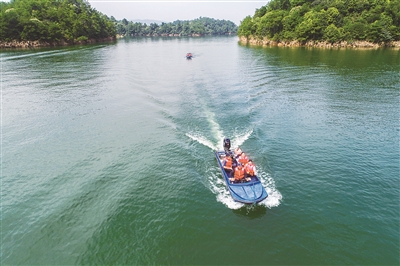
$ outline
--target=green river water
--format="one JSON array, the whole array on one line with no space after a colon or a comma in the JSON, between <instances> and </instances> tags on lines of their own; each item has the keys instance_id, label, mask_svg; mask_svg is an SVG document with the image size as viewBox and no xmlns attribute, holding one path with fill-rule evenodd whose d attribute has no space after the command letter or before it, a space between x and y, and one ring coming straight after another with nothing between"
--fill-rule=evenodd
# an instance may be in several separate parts
<instances>
[{"instance_id":1,"label":"green river water","mask_svg":"<svg viewBox=\"0 0 400 266\"><path fill-rule=\"evenodd\" d=\"M73 264L120 265L219 265L223 264L262 265L399 265L399 200L400 52L392 49L323 49L313 48L251 47L240 45L237 37L176 38L125 38L113 43L46 49L1 51L1 265L69 265ZM255 163L269 197L256 206L247 206L231 201L212 151L221 148L223 137L229 137L234 147L239 145ZM185 60L186 52L193 52L193 60Z\"/></svg>"}]
</instances>

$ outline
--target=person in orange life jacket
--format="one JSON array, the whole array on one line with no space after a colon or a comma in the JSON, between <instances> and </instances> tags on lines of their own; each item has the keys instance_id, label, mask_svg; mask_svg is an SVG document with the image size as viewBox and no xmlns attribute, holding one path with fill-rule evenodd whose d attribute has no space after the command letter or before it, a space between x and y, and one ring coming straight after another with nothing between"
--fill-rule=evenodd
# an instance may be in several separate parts
<instances>
[{"instance_id":1,"label":"person in orange life jacket","mask_svg":"<svg viewBox=\"0 0 400 266\"><path fill-rule=\"evenodd\" d=\"M253 160L248 160L250 161L246 164L245 169L245 176L247 177L251 177L256 175L257 174L256 171L255 166L252 161Z\"/></svg>"},{"instance_id":2,"label":"person in orange life jacket","mask_svg":"<svg viewBox=\"0 0 400 266\"><path fill-rule=\"evenodd\" d=\"M233 167L232 157L230 156L226 156L224 160L223 161L223 166L229 177L230 175L231 177L231 174L233 170L232 165Z\"/></svg>"},{"instance_id":3,"label":"person in orange life jacket","mask_svg":"<svg viewBox=\"0 0 400 266\"><path fill-rule=\"evenodd\" d=\"M224 160L223 161L223 165L224 169L231 170L232 170L232 158L230 156L226 156Z\"/></svg>"},{"instance_id":4,"label":"person in orange life jacket","mask_svg":"<svg viewBox=\"0 0 400 266\"><path fill-rule=\"evenodd\" d=\"M234 173L234 177L228 179L232 182L240 182L244 180L249 181L252 179L250 178L246 178L245 176L245 172L242 164L240 162L236 168L235 167Z\"/></svg>"},{"instance_id":5,"label":"person in orange life jacket","mask_svg":"<svg viewBox=\"0 0 400 266\"><path fill-rule=\"evenodd\" d=\"M243 151L239 157L238 156L238 161L244 165L245 166L249 161L249 160L247 156Z\"/></svg>"}]
</instances>

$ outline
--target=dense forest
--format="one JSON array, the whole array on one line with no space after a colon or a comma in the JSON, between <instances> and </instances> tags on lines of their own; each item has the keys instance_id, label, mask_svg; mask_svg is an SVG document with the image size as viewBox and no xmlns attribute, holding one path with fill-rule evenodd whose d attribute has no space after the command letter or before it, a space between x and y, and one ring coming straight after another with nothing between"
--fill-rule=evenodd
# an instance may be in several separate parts
<instances>
[{"instance_id":1,"label":"dense forest","mask_svg":"<svg viewBox=\"0 0 400 266\"><path fill-rule=\"evenodd\" d=\"M238 35L248 38L266 38L273 41L289 41L296 40L301 42L314 41L324 41L332 43L344 41L352 42L361 40L376 43L386 43L400 40L400 0L271 0L268 4L256 10L253 17L247 16L241 23L238 29Z\"/></svg>"},{"instance_id":2,"label":"dense forest","mask_svg":"<svg viewBox=\"0 0 400 266\"><path fill-rule=\"evenodd\" d=\"M189 21L183 21L179 20L169 23L161 23L160 25L156 23L144 24L137 22L129 22L125 19L118 21L112 16L110 18L92 8L87 0L12 0L9 2L0 2L0 41L6 42L15 41L38 41L50 43L59 42L64 42L71 43L83 41L104 39L110 37L114 37L118 34L124 36L183 36L206 35L236 34L238 28L233 22L224 20L216 20L211 18L203 17Z\"/></svg>"},{"instance_id":3,"label":"dense forest","mask_svg":"<svg viewBox=\"0 0 400 266\"><path fill-rule=\"evenodd\" d=\"M237 34L241 37L262 39L266 38L273 41L298 41L302 42L313 41L324 41L332 43L344 41L350 42L359 40L377 43L386 43L400 40L400 0L272 0L266 5L256 10L253 17L247 15L238 28L232 21L220 20L204 17L188 21L177 20L170 23L153 23L149 24L124 20L117 21L114 17L110 18L91 7L88 1L84 0L13 0L9 2L0 2L0 41L29 41L56 42L62 41L72 43L78 41L96 40L113 37L117 34L124 36L185 36Z\"/></svg>"},{"instance_id":4,"label":"dense forest","mask_svg":"<svg viewBox=\"0 0 400 266\"><path fill-rule=\"evenodd\" d=\"M156 23L150 23L149 25L138 22L129 22L125 19L119 21L115 21L117 34L131 36L168 36L173 35L178 36L209 35L237 34L237 26L233 22L225 20L218 20L211 18L201 17L197 19L188 21L188 20L183 21L179 20L169 23L161 23L160 25Z\"/></svg>"},{"instance_id":5,"label":"dense forest","mask_svg":"<svg viewBox=\"0 0 400 266\"><path fill-rule=\"evenodd\" d=\"M45 42L56 42L63 41L67 42L84 41L92 39L102 39L116 36L115 24L105 15L93 9L87 1L83 0L12 0L8 3L4 2L0 2L0 41L33 41L37 40Z\"/></svg>"}]
</instances>

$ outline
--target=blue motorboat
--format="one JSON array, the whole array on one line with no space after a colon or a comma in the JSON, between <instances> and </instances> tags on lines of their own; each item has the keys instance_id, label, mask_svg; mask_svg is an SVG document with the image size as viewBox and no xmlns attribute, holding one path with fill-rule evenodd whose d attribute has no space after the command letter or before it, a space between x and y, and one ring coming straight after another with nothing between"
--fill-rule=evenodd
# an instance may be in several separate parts
<instances>
[{"instance_id":1,"label":"blue motorboat","mask_svg":"<svg viewBox=\"0 0 400 266\"><path fill-rule=\"evenodd\" d=\"M227 187L232 197L235 201L247 204L254 204L259 202L263 200L268 197L268 195L258 176L256 175L251 177L251 180L247 181L239 182L234 182L230 181L230 173L225 170L223 166L223 162L226 156L230 156L233 154L230 150L230 139L224 139L224 151L215 151L215 155Z\"/></svg>"}]
</instances>

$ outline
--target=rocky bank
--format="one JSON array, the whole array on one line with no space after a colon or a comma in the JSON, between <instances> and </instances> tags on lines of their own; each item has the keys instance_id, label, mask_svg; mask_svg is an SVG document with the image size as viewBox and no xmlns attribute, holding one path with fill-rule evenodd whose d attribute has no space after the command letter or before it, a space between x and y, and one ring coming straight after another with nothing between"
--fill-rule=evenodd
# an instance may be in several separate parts
<instances>
[{"instance_id":1,"label":"rocky bank","mask_svg":"<svg viewBox=\"0 0 400 266\"><path fill-rule=\"evenodd\" d=\"M15 48L29 48L46 47L67 46L72 45L87 44L91 43L104 42L115 41L117 37L107 37L109 38L97 39L92 39L84 41L80 41L68 42L64 41L54 42L32 41L17 41L15 40L7 42L3 41L0 41L0 49Z\"/></svg>"},{"instance_id":2,"label":"rocky bank","mask_svg":"<svg viewBox=\"0 0 400 266\"><path fill-rule=\"evenodd\" d=\"M311 47L334 48L376 48L385 47L400 48L400 41L395 41L388 43L383 43L379 44L365 41L360 41L348 42L344 41L342 42L332 43L321 41L309 41L305 43L302 43L298 41L282 42L273 41L266 38L261 39L252 37L239 36L239 42L243 44L248 44L258 46L272 46L295 47Z\"/></svg>"}]
</instances>

